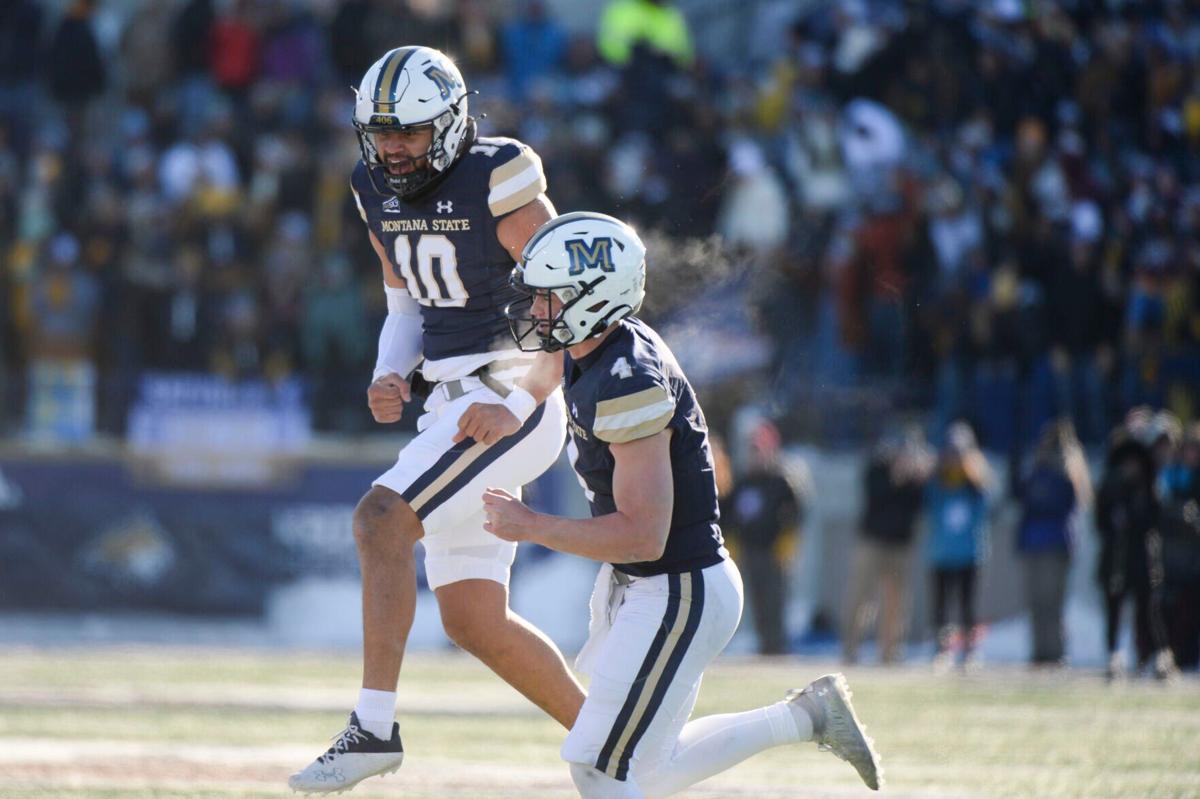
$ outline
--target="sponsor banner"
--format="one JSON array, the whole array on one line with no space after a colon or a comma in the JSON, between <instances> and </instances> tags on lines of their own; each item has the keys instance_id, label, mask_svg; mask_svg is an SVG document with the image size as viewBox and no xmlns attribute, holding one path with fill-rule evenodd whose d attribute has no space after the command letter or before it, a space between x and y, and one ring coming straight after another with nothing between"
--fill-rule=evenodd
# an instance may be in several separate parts
<instances>
[{"instance_id":1,"label":"sponsor banner","mask_svg":"<svg viewBox=\"0 0 1200 799\"><path fill-rule=\"evenodd\" d=\"M389 464L290 461L284 481L248 487L200 487L145 480L137 455L74 460L40 457L0 456L0 610L76 609L85 610L142 609L204 614L261 615L271 590L308 577L358 580L357 554L352 532L352 512L360 497ZM527 489L526 499L538 509L563 512L563 492L571 487L569 468L562 463ZM538 546L523 546L515 569L551 554ZM421 547L416 548L420 589L426 590Z\"/></svg>"},{"instance_id":2,"label":"sponsor banner","mask_svg":"<svg viewBox=\"0 0 1200 799\"><path fill-rule=\"evenodd\" d=\"M106 458L84 461L2 458L0 462L0 608L153 609L201 613L258 614L271 587L304 575L357 577L357 563L350 518L356 501L382 468L378 465L293 464L288 482L261 489L204 489L149 483L139 479L136 459Z\"/></svg>"}]
</instances>

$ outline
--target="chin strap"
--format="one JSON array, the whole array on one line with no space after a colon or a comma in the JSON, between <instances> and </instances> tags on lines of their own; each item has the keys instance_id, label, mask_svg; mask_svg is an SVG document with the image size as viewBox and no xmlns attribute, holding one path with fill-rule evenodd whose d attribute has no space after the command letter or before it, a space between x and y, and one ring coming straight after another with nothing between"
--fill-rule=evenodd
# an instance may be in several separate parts
<instances>
[{"instance_id":1,"label":"chin strap","mask_svg":"<svg viewBox=\"0 0 1200 799\"><path fill-rule=\"evenodd\" d=\"M609 325L619 321L634 312L632 308L628 303L615 307L606 314L602 319L598 320L588 337L589 338L598 336L606 330Z\"/></svg>"},{"instance_id":2,"label":"chin strap","mask_svg":"<svg viewBox=\"0 0 1200 799\"><path fill-rule=\"evenodd\" d=\"M474 117L467 116L467 122L468 127L463 142L456 153L454 159L441 171L434 170L431 166L427 166L420 172L427 173L432 173L432 177L422 183L420 187L409 193L400 196L406 201L418 200L426 195L439 185L447 177L451 170L465 154L476 140L476 127Z\"/></svg>"}]
</instances>

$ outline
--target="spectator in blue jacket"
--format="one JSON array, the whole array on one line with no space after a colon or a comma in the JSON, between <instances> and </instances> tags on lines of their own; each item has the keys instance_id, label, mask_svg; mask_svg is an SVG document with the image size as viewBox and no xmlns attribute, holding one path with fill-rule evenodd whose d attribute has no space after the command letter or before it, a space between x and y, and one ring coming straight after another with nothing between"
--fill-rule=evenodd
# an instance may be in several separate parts
<instances>
[{"instance_id":1,"label":"spectator in blue jacket","mask_svg":"<svg viewBox=\"0 0 1200 799\"><path fill-rule=\"evenodd\" d=\"M565 58L568 38L565 30L558 21L546 13L545 3L540 0L529 0L525 3L522 14L504 25L501 38L506 74L509 83L510 99L519 104L527 101L531 85L538 77L552 74L561 67Z\"/></svg>"},{"instance_id":2,"label":"spectator in blue jacket","mask_svg":"<svg viewBox=\"0 0 1200 799\"><path fill-rule=\"evenodd\" d=\"M1032 619L1031 634L1031 663L1035 666L1055 666L1064 663L1065 637L1063 614L1069 563L1082 510L1091 503L1091 483L1082 449L1072 424L1068 419L1049 421L1042 432L1031 462L1017 482L1016 495L1021 511L1016 538L1017 551L1025 565L1025 591Z\"/></svg>"},{"instance_id":3,"label":"spectator in blue jacket","mask_svg":"<svg viewBox=\"0 0 1200 799\"><path fill-rule=\"evenodd\" d=\"M937 667L949 665L959 640L958 657L961 666L971 661L978 636L976 624L974 595L978 568L987 552L987 488L991 480L987 461L977 445L974 433L966 423L958 421L949 426L933 477L926 489L925 502L930 524L929 553L933 579L933 621L938 637ZM956 628L949 623L950 595L956 593L959 604L962 636L955 636Z\"/></svg>"}]
</instances>

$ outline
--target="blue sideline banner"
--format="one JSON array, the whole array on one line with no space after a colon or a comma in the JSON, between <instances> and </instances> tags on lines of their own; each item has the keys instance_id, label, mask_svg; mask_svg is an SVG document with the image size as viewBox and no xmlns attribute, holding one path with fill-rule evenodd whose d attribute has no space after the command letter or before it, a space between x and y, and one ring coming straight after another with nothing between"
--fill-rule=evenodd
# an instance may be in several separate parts
<instances>
[{"instance_id":1,"label":"blue sideline banner","mask_svg":"<svg viewBox=\"0 0 1200 799\"><path fill-rule=\"evenodd\" d=\"M356 576L357 564L351 529L352 508L382 465L293 463L286 480L248 489L190 487L145 481L137 457L80 460L0 457L0 609L150 609L207 614L259 614L271 587L302 575Z\"/></svg>"},{"instance_id":2,"label":"blue sideline banner","mask_svg":"<svg viewBox=\"0 0 1200 799\"><path fill-rule=\"evenodd\" d=\"M142 457L132 455L78 459L0 455L0 610L151 610L210 615L260 616L271 589L304 576L357 578L358 568L350 518L357 501L389 463L338 462L282 459L269 484L253 483L239 487L192 485L163 480L162 472L146 469ZM573 476L562 462L526 490L526 500L538 509L562 513L564 496L573 489ZM514 569L554 554L538 546L523 546ZM421 547L417 547L419 588L426 590Z\"/></svg>"}]
</instances>

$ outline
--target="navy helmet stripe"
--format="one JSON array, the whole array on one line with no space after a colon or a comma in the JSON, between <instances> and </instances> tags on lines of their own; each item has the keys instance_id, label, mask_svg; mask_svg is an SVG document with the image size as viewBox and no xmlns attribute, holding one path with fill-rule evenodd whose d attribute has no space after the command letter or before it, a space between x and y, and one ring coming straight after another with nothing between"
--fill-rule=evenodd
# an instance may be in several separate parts
<instances>
[{"instance_id":1,"label":"navy helmet stripe","mask_svg":"<svg viewBox=\"0 0 1200 799\"><path fill-rule=\"evenodd\" d=\"M670 633L675 625L680 603L680 582L677 574L668 574L669 586L668 599L662 623L659 627L637 674L624 703L613 724L608 737L598 756L595 766L597 770L608 773L611 759L639 702L642 691L661 654Z\"/></svg>"},{"instance_id":2,"label":"navy helmet stripe","mask_svg":"<svg viewBox=\"0 0 1200 799\"><path fill-rule=\"evenodd\" d=\"M545 403L541 403L519 431L490 446L464 469L431 497L414 510L422 521L469 483L485 469L523 440L537 427L545 413ZM401 494L410 504L443 474L453 466L455 462L476 445L474 439L468 438L452 447L436 464Z\"/></svg>"},{"instance_id":3,"label":"navy helmet stripe","mask_svg":"<svg viewBox=\"0 0 1200 799\"><path fill-rule=\"evenodd\" d=\"M686 623L683 631L670 654L662 675L655 686L647 708L629 740L622 754L617 768L616 779L623 781L627 778L630 759L638 744L648 729L676 675L698 629L704 608L704 579L701 569L691 571L691 595Z\"/></svg>"}]
</instances>

